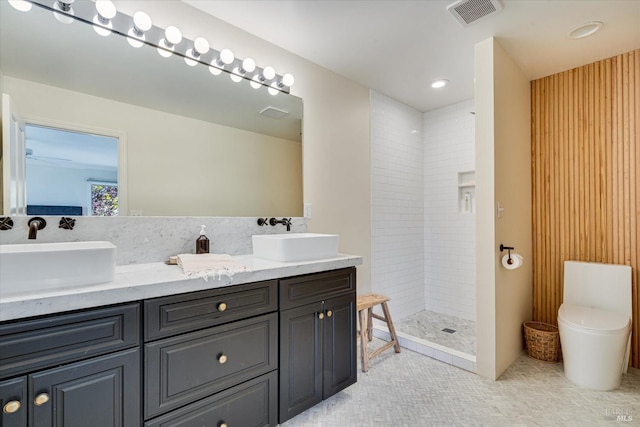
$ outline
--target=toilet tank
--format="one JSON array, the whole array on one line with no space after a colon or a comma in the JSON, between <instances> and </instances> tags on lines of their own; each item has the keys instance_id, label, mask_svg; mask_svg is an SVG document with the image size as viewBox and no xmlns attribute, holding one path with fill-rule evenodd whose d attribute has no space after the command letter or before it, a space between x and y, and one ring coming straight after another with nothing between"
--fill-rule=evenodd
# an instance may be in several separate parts
<instances>
[{"instance_id":1,"label":"toilet tank","mask_svg":"<svg viewBox=\"0 0 640 427\"><path fill-rule=\"evenodd\" d=\"M632 316L632 282L631 275L632 271L630 266L624 265L571 261L564 261L564 282L563 303L585 306L616 312L628 316Z\"/></svg>"}]
</instances>

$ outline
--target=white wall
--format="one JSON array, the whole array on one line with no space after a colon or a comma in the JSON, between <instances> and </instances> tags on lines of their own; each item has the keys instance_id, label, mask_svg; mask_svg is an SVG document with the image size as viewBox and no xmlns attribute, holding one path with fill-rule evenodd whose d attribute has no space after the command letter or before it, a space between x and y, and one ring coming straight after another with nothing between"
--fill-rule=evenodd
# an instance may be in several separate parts
<instances>
[{"instance_id":1,"label":"white wall","mask_svg":"<svg viewBox=\"0 0 640 427\"><path fill-rule=\"evenodd\" d=\"M458 173L475 170L475 119L471 112L475 111L474 100L469 100L424 113L424 212L425 234L424 241L425 309L474 321L476 317L475 290L475 213L459 213Z\"/></svg>"},{"instance_id":2,"label":"white wall","mask_svg":"<svg viewBox=\"0 0 640 427\"><path fill-rule=\"evenodd\" d=\"M477 210L476 216L477 334L477 372L484 377L497 379L523 351L522 322L531 318L532 304L532 263L530 108L530 85L528 80L496 40L491 38L475 45L476 154ZM500 260L503 254L498 250L501 243L515 247L524 257L524 266L518 270L508 271L501 266ZM496 218L496 202L501 203L505 210L502 218Z\"/></svg>"},{"instance_id":3,"label":"white wall","mask_svg":"<svg viewBox=\"0 0 640 427\"><path fill-rule=\"evenodd\" d=\"M379 93L371 91L371 236L372 258L371 263L372 291L391 297L390 306L394 319L398 320L424 309L424 276L423 259L424 233L422 113Z\"/></svg>"}]
</instances>

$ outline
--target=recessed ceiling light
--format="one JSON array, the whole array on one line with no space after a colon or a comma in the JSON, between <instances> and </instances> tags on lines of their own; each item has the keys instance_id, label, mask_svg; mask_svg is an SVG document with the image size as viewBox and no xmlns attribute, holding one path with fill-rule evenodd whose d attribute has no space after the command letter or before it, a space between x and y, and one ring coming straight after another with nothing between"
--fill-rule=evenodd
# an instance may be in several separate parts
<instances>
[{"instance_id":1,"label":"recessed ceiling light","mask_svg":"<svg viewBox=\"0 0 640 427\"><path fill-rule=\"evenodd\" d=\"M575 39L579 39L587 37L592 35L598 31L603 27L603 23L598 21L593 21L581 25L573 30L569 33L569 37Z\"/></svg>"},{"instance_id":2,"label":"recessed ceiling light","mask_svg":"<svg viewBox=\"0 0 640 427\"><path fill-rule=\"evenodd\" d=\"M442 80L437 80L432 82L431 85L432 88L441 88L445 86L449 83L449 81L445 79L440 79Z\"/></svg>"}]
</instances>

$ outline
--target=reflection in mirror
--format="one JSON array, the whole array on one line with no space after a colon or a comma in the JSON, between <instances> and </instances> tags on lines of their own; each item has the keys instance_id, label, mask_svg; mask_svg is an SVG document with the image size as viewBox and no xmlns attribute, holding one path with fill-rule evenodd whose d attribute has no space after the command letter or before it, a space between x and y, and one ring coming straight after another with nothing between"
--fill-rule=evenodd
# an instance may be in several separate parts
<instances>
[{"instance_id":1,"label":"reflection in mirror","mask_svg":"<svg viewBox=\"0 0 640 427\"><path fill-rule=\"evenodd\" d=\"M246 79L235 84L227 75L213 76L202 63L190 68L181 57L162 58L155 49L145 45L135 50L120 36L100 37L86 24L77 20L70 25L63 25L55 19L50 11L35 7L29 12L19 12L5 2L0 2L0 42L2 90L9 94L27 124L66 124L60 128L92 129L91 133L121 136L120 162L118 182L120 191L119 214L199 216L302 216L302 149L301 142L302 100L289 94L270 95L265 86L254 90ZM89 1L76 1L73 8L85 3L94 4ZM62 205L68 204L61 199L55 203ZM65 157L54 153L50 157Z\"/></svg>"},{"instance_id":2,"label":"reflection in mirror","mask_svg":"<svg viewBox=\"0 0 640 427\"><path fill-rule=\"evenodd\" d=\"M78 132L72 132L43 126L25 125L26 147L26 207L27 215L67 215L112 216L118 215L118 138Z\"/></svg>"}]
</instances>

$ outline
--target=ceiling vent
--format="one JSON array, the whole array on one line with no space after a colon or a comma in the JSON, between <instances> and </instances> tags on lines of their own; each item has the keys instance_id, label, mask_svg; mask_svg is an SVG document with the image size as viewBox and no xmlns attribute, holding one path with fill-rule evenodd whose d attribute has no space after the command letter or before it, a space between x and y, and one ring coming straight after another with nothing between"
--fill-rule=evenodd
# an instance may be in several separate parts
<instances>
[{"instance_id":1,"label":"ceiling vent","mask_svg":"<svg viewBox=\"0 0 640 427\"><path fill-rule=\"evenodd\" d=\"M501 11L503 7L500 0L459 0L446 7L447 9L462 26L465 27L484 18L495 14Z\"/></svg>"},{"instance_id":2,"label":"ceiling vent","mask_svg":"<svg viewBox=\"0 0 640 427\"><path fill-rule=\"evenodd\" d=\"M284 117L289 114L288 112L277 108L275 107L269 106L260 111L261 115L272 118L277 119Z\"/></svg>"}]
</instances>

